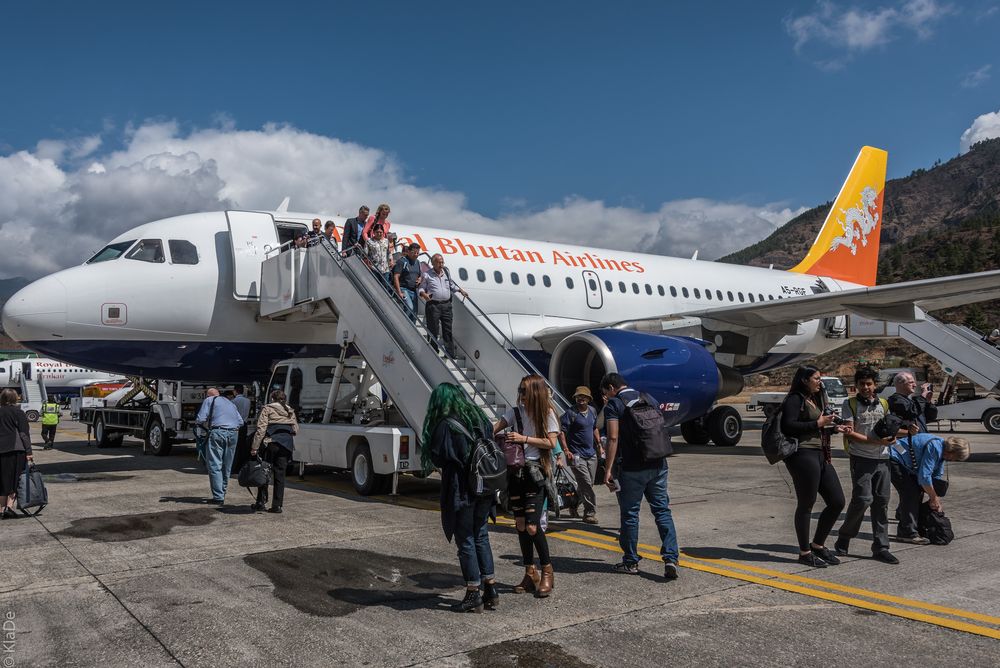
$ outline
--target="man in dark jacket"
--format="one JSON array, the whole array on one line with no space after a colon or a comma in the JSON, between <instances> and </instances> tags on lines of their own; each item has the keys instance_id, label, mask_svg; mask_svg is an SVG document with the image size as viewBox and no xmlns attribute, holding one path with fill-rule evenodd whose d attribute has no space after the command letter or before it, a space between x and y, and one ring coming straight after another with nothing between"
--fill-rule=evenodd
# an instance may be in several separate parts
<instances>
[{"instance_id":1,"label":"man in dark jacket","mask_svg":"<svg viewBox=\"0 0 1000 668\"><path fill-rule=\"evenodd\" d=\"M349 219L345 222L344 232L342 246L344 256L350 253L354 247L361 242L362 233L368 218L369 210L368 206L360 206L357 217Z\"/></svg>"},{"instance_id":2,"label":"man in dark jacket","mask_svg":"<svg viewBox=\"0 0 1000 668\"><path fill-rule=\"evenodd\" d=\"M910 433L914 434L928 431L927 422L936 420L938 411L936 406L930 402L931 392L930 384L925 383L918 395L916 380L911 372L899 372L894 379L896 393L888 398L889 412L910 423Z\"/></svg>"}]
</instances>

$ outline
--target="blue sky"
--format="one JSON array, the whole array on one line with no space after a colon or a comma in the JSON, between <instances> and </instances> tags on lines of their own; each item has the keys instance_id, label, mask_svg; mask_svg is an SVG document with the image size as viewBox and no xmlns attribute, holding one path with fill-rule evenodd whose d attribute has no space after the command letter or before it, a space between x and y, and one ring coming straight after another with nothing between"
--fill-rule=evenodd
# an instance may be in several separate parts
<instances>
[{"instance_id":1,"label":"blue sky","mask_svg":"<svg viewBox=\"0 0 1000 668\"><path fill-rule=\"evenodd\" d=\"M832 199L861 144L888 148L890 178L959 154L959 137L979 116L1000 110L1000 2L918 0L848 3L474 2L257 3L253 2L92 3L0 0L0 87L0 159L23 152L42 157L39 141L76 142L96 136L99 148L58 153L52 159L67 179L116 151L140 159L129 146L136 128L171 122L175 139L212 127L223 132L258 131L269 123L283 124L308 135L375 150L396 185L456 194L459 209L495 220L564 206L567 201L603 203L605 215L655 213L667 203L696 199L789 213ZM344 205L304 198L316 208ZM227 184L235 178L222 167L218 177ZM377 180L364 195L378 197ZM763 236L766 225L746 235Z\"/></svg>"}]
</instances>

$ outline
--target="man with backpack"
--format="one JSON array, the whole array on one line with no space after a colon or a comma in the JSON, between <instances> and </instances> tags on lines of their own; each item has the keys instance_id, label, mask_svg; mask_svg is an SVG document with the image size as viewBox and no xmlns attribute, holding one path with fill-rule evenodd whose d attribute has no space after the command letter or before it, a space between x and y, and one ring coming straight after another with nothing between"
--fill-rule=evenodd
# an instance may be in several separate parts
<instances>
[{"instance_id":1,"label":"man with backpack","mask_svg":"<svg viewBox=\"0 0 1000 668\"><path fill-rule=\"evenodd\" d=\"M615 463L605 474L604 483L618 495L621 521L619 543L624 553L622 562L614 567L618 573L637 574L640 557L637 552L639 516L642 498L646 498L654 517L661 540L661 553L664 563L664 577L669 580L676 580L679 549L667 491L668 468L666 458L670 451L669 438L664 428L662 413L654 398L628 387L624 378L616 373L608 373L600 380L600 390L606 401L604 414L607 437L607 461Z\"/></svg>"},{"instance_id":2,"label":"man with backpack","mask_svg":"<svg viewBox=\"0 0 1000 668\"><path fill-rule=\"evenodd\" d=\"M870 506L873 539L872 548L873 558L886 564L899 564L898 560L889 550L888 520L887 515L891 486L891 475L889 466L890 446L894 438L879 438L874 432L875 425L890 412L887 400L878 396L876 392L878 373L869 367L857 368L854 378L857 394L844 402L841 417L851 424L851 431L844 433L844 445L849 454L852 485L851 500L835 546L836 555L847 556L851 539L858 535L866 511Z\"/></svg>"}]
</instances>

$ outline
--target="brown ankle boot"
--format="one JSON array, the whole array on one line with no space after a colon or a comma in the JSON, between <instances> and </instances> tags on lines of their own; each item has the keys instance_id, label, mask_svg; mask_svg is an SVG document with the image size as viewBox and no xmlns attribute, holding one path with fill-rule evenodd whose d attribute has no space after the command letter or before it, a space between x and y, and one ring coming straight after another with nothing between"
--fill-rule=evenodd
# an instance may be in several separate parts
<instances>
[{"instance_id":1,"label":"brown ankle boot","mask_svg":"<svg viewBox=\"0 0 1000 668\"><path fill-rule=\"evenodd\" d=\"M514 587L514 593L523 593L536 591L540 581L540 576L534 565L526 567L524 577L520 583Z\"/></svg>"},{"instance_id":2,"label":"brown ankle boot","mask_svg":"<svg viewBox=\"0 0 1000 668\"><path fill-rule=\"evenodd\" d=\"M552 565L550 564L542 567L541 574L540 583L534 596L542 598L548 597L554 587L554 573Z\"/></svg>"}]
</instances>

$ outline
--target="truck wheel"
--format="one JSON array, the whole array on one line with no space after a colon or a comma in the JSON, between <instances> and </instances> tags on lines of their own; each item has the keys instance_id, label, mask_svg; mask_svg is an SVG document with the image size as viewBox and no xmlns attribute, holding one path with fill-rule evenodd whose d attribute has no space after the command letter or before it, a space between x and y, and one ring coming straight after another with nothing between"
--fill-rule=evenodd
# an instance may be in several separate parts
<instances>
[{"instance_id":1,"label":"truck wheel","mask_svg":"<svg viewBox=\"0 0 1000 668\"><path fill-rule=\"evenodd\" d=\"M39 412L35 410L29 410L24 413L26 417L29 422L36 422L39 420L40 416Z\"/></svg>"},{"instance_id":2,"label":"truck wheel","mask_svg":"<svg viewBox=\"0 0 1000 668\"><path fill-rule=\"evenodd\" d=\"M708 443L711 438L708 432L703 425L701 421L696 419L681 423L680 427L682 436L687 443L693 445L704 445Z\"/></svg>"},{"instance_id":3,"label":"truck wheel","mask_svg":"<svg viewBox=\"0 0 1000 668\"><path fill-rule=\"evenodd\" d=\"M385 492L387 478L391 486L391 476L376 474L373 469L373 462L368 444L362 444L356 448L352 459L351 474L353 484L358 493L364 496Z\"/></svg>"},{"instance_id":4,"label":"truck wheel","mask_svg":"<svg viewBox=\"0 0 1000 668\"><path fill-rule=\"evenodd\" d=\"M734 446L738 444L742 435L742 420L737 410L731 406L717 406L708 415L706 419L706 427L712 441L718 446Z\"/></svg>"},{"instance_id":5,"label":"truck wheel","mask_svg":"<svg viewBox=\"0 0 1000 668\"><path fill-rule=\"evenodd\" d=\"M172 443L170 439L166 434L161 421L157 418L152 421L147 430L145 437L147 450L154 455L159 456L167 456L171 451L172 447Z\"/></svg>"},{"instance_id":6,"label":"truck wheel","mask_svg":"<svg viewBox=\"0 0 1000 668\"><path fill-rule=\"evenodd\" d=\"M110 441L104 421L103 417L97 417L94 423L94 434L96 443L98 448L105 448L110 446Z\"/></svg>"},{"instance_id":7,"label":"truck wheel","mask_svg":"<svg viewBox=\"0 0 1000 668\"><path fill-rule=\"evenodd\" d=\"M983 415L982 421L987 430L991 433L996 434L1000 434L1000 409L991 409Z\"/></svg>"}]
</instances>

